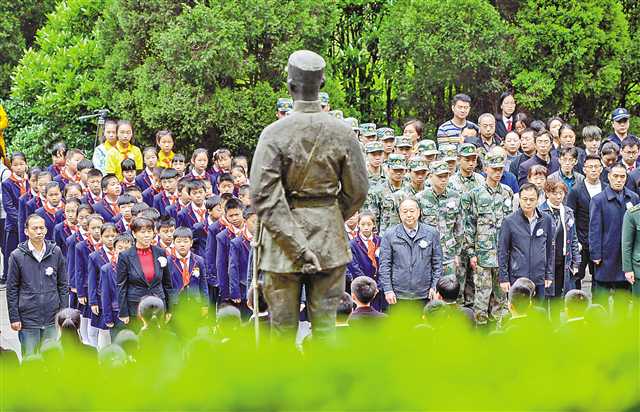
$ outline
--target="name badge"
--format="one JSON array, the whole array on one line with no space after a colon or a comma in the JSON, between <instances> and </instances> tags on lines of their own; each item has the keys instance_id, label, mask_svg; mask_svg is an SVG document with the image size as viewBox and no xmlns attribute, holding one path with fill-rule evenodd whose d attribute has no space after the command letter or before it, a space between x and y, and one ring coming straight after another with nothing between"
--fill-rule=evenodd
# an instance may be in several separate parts
<instances>
[{"instance_id":1,"label":"name badge","mask_svg":"<svg viewBox=\"0 0 640 412\"><path fill-rule=\"evenodd\" d=\"M630 202L627 202L626 205L626 209L628 210L632 208L633 206L634 205Z\"/></svg>"}]
</instances>

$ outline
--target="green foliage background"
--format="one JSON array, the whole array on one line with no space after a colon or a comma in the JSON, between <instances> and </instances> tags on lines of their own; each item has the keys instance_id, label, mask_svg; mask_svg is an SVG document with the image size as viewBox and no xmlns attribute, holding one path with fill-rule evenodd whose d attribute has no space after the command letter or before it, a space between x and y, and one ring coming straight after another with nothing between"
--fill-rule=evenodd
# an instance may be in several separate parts
<instances>
[{"instance_id":1,"label":"green foliage background","mask_svg":"<svg viewBox=\"0 0 640 412\"><path fill-rule=\"evenodd\" d=\"M225 145L240 153L251 153L261 130L275 118L275 99L286 94L285 62L290 51L308 47L326 57L328 63L326 91L330 92L332 108L344 110L345 115L398 128L407 117L423 118L430 132L450 116L448 102L453 93L466 92L475 99L472 116L497 111L496 98L504 89L515 89L520 108L541 119L559 113L578 127L593 122L609 130L608 113L620 104L637 114L640 107L640 63L639 38L640 6L636 0L458 0L300 0L296 1L246 0L231 2L216 0L124 0L0 1L0 98L11 119L6 136L11 149L24 151L39 164L47 162L46 149L57 139L90 151L94 143L94 123L77 121L77 117L99 108L108 108L114 117L133 120L139 145L151 144L156 130L167 128L175 132L179 150L186 152L198 146L213 148Z\"/></svg>"}]
</instances>

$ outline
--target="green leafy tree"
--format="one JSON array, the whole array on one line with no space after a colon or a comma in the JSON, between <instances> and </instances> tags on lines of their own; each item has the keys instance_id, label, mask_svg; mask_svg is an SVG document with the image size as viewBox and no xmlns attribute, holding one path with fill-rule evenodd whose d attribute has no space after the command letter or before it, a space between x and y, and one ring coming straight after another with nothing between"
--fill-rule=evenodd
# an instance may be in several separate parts
<instances>
[{"instance_id":1,"label":"green leafy tree","mask_svg":"<svg viewBox=\"0 0 640 412\"><path fill-rule=\"evenodd\" d=\"M394 79L395 103L394 117L416 116L426 121L433 131L440 122L450 117L449 101L454 94L462 92L472 95L476 111L494 110L493 103L496 94L503 88L506 81L504 71L508 57L506 39L507 29L496 9L484 0L403 0L394 2L381 32L380 45L387 77Z\"/></svg>"}]
</instances>

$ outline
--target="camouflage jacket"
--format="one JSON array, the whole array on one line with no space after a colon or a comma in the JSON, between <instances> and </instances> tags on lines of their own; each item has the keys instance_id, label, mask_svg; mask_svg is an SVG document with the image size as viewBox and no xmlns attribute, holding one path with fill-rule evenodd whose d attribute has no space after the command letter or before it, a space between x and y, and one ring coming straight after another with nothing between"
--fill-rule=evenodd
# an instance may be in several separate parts
<instances>
[{"instance_id":1,"label":"camouflage jacket","mask_svg":"<svg viewBox=\"0 0 640 412\"><path fill-rule=\"evenodd\" d=\"M466 255L470 258L477 256L479 266L489 268L498 267L497 252L499 233L504 218L513 211L513 191L507 186L501 183L494 189L484 184L463 195L462 200L462 206L465 222L464 226Z\"/></svg>"},{"instance_id":2,"label":"camouflage jacket","mask_svg":"<svg viewBox=\"0 0 640 412\"><path fill-rule=\"evenodd\" d=\"M461 195L457 192L447 188L442 195L438 195L430 188L420 192L416 196L421 212L421 221L434 227L439 232L441 246L443 253L443 262L447 263L453 260L455 257L460 255L463 244L464 236L463 216L461 199Z\"/></svg>"},{"instance_id":3,"label":"camouflage jacket","mask_svg":"<svg viewBox=\"0 0 640 412\"><path fill-rule=\"evenodd\" d=\"M367 169L367 171L369 186L370 187L386 182L386 176L384 170L385 169L381 166L380 170L380 174L377 175L372 173Z\"/></svg>"},{"instance_id":4,"label":"camouflage jacket","mask_svg":"<svg viewBox=\"0 0 640 412\"><path fill-rule=\"evenodd\" d=\"M383 183L370 187L364 204L362 209L373 213L376 219L376 226L381 236L387 228L394 224L399 223L398 209L396 206L396 200L393 195L395 192L402 191L402 188L398 189L392 187L389 181L385 180Z\"/></svg>"},{"instance_id":5,"label":"camouflage jacket","mask_svg":"<svg viewBox=\"0 0 640 412\"><path fill-rule=\"evenodd\" d=\"M451 189L457 193L462 194L467 192L485 183L485 178L481 174L475 173L470 177L463 177L459 171L452 175L448 184Z\"/></svg>"}]
</instances>

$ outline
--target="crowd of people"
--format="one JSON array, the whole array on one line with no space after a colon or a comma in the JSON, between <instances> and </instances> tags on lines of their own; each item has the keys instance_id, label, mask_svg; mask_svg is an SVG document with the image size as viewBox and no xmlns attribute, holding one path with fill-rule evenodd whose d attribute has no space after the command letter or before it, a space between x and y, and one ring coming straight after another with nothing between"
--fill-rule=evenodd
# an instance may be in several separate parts
<instances>
[{"instance_id":1,"label":"crowd of people","mask_svg":"<svg viewBox=\"0 0 640 412\"><path fill-rule=\"evenodd\" d=\"M424 124L415 118L405 123L400 136L391 128L358 121L330 108L328 94L319 94L323 110L343 120L353 131L366 159L369 187L365 205L344 225L353 258L345 273L345 292L338 307L338 326L381 321L403 307L427 317L436 312L453 311L477 328L507 328L537 308L551 321L582 322L594 296L608 309L611 295L622 308L638 288L635 274L640 261L640 244L635 235L640 225L640 182L639 141L629 131L629 112L622 107L611 112L612 133L605 137L597 125L582 128L583 148L576 145L578 134L573 126L556 116L543 123L517 111L513 93L505 93L499 98L500 115L484 113L474 123L467 119L473 103L468 95L457 94L450 105L454 116L439 127L435 139L424 135ZM24 357L36 354L44 343L72 329L82 344L103 349L120 334L170 321L177 302L196 303L200 316L250 319L254 305L252 286L252 243L258 229L257 216L251 205L249 159L222 148L211 153L200 147L188 156L174 152L174 136L168 129L156 132L155 145L141 149L134 144L134 129L128 120L107 120L102 141L90 160L82 151L59 142L51 148L51 164L42 168L30 164L23 153L13 152L2 170L2 283L6 293L11 328L17 331ZM295 104L284 97L276 102L276 118L295 116ZM268 320L270 310L258 292L258 317ZM592 277L590 295L580 285L588 270ZM552 309L553 299L562 302L563 312ZM303 303L300 316L301 324L307 320Z\"/></svg>"}]
</instances>

